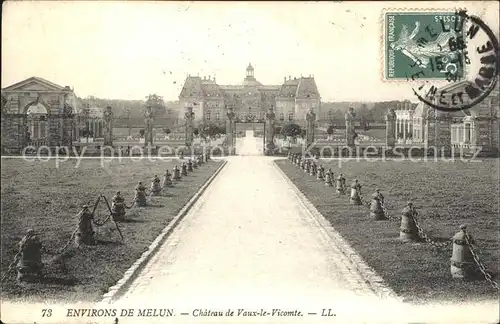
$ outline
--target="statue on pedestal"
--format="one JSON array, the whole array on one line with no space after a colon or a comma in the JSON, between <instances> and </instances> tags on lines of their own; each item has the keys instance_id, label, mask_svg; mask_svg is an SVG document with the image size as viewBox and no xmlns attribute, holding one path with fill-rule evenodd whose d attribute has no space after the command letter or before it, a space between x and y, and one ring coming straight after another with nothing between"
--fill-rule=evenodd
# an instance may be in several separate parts
<instances>
[{"instance_id":1,"label":"statue on pedestal","mask_svg":"<svg viewBox=\"0 0 500 324\"><path fill-rule=\"evenodd\" d=\"M266 141L265 154L268 155L272 155L274 154L275 146L274 142L275 120L275 115L272 104L268 109L267 113L266 114Z\"/></svg>"},{"instance_id":2,"label":"statue on pedestal","mask_svg":"<svg viewBox=\"0 0 500 324\"><path fill-rule=\"evenodd\" d=\"M350 107L346 113L345 115L346 127L346 138L347 146L351 147L355 146L355 140L357 136L356 131L355 133L354 121L357 119L355 111L354 113L354 108Z\"/></svg>"},{"instance_id":3,"label":"statue on pedestal","mask_svg":"<svg viewBox=\"0 0 500 324\"><path fill-rule=\"evenodd\" d=\"M147 106L144 113L145 121L145 146L152 146L153 144L153 113L152 108L151 106Z\"/></svg>"},{"instance_id":4,"label":"statue on pedestal","mask_svg":"<svg viewBox=\"0 0 500 324\"><path fill-rule=\"evenodd\" d=\"M316 119L316 115L311 109L307 112L306 117L306 135L307 145L313 144L314 140L314 123Z\"/></svg>"},{"instance_id":5,"label":"statue on pedestal","mask_svg":"<svg viewBox=\"0 0 500 324\"><path fill-rule=\"evenodd\" d=\"M103 114L104 126L104 145L107 146L112 146L113 142L113 137L112 133L113 127L113 119L114 115L110 106L108 106L104 112Z\"/></svg>"}]
</instances>

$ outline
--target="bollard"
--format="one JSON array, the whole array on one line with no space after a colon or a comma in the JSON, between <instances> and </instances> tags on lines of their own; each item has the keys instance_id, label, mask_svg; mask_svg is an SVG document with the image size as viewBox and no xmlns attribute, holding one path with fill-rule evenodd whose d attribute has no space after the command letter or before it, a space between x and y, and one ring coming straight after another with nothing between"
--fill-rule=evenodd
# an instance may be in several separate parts
<instances>
[{"instance_id":1,"label":"bollard","mask_svg":"<svg viewBox=\"0 0 500 324\"><path fill-rule=\"evenodd\" d=\"M345 193L345 178L344 178L342 173L340 173L338 178L336 180L336 191L338 196L346 194Z\"/></svg>"},{"instance_id":2,"label":"bollard","mask_svg":"<svg viewBox=\"0 0 500 324\"><path fill-rule=\"evenodd\" d=\"M362 202L359 194L361 189L361 185L358 182L358 180L355 180L353 184L351 185L350 204L355 205L362 205Z\"/></svg>"},{"instance_id":3,"label":"bollard","mask_svg":"<svg viewBox=\"0 0 500 324\"><path fill-rule=\"evenodd\" d=\"M188 160L187 165L187 169L189 172L193 172L193 162L190 160L192 159Z\"/></svg>"},{"instance_id":4,"label":"bollard","mask_svg":"<svg viewBox=\"0 0 500 324\"><path fill-rule=\"evenodd\" d=\"M331 173L331 169L328 169L330 170L326 173L325 178L325 186L330 187L334 186L333 185L333 180L332 182L333 174Z\"/></svg>"},{"instance_id":5,"label":"bollard","mask_svg":"<svg viewBox=\"0 0 500 324\"><path fill-rule=\"evenodd\" d=\"M370 209L370 216L375 220L382 220L386 219L386 216L383 207L382 209L382 205L384 202L384 196L380 193L380 189L376 189L376 192L372 194L371 198Z\"/></svg>"},{"instance_id":6,"label":"bollard","mask_svg":"<svg viewBox=\"0 0 500 324\"><path fill-rule=\"evenodd\" d=\"M17 282L20 284L24 282L31 283L37 280L42 274L43 264L41 260L41 255L42 245L35 233L33 229L28 229L27 233L19 243L19 251L18 253L20 256L16 266L17 274Z\"/></svg>"},{"instance_id":7,"label":"bollard","mask_svg":"<svg viewBox=\"0 0 500 324\"><path fill-rule=\"evenodd\" d=\"M403 242L418 241L418 230L415 223L413 216L414 212L413 204L409 201L407 205L402 211L401 223L400 230L400 238Z\"/></svg>"},{"instance_id":8,"label":"bollard","mask_svg":"<svg viewBox=\"0 0 500 324\"><path fill-rule=\"evenodd\" d=\"M166 171L163 178L163 189L165 189L172 186L172 177L171 173L167 170Z\"/></svg>"},{"instance_id":9,"label":"bollard","mask_svg":"<svg viewBox=\"0 0 500 324\"><path fill-rule=\"evenodd\" d=\"M159 196L161 191L161 182L157 175L155 175L154 178L151 183L150 191L152 196Z\"/></svg>"},{"instance_id":10,"label":"bollard","mask_svg":"<svg viewBox=\"0 0 500 324\"><path fill-rule=\"evenodd\" d=\"M474 241L470 235L466 232L466 228L465 224L460 226L460 231L453 236L452 239L453 244L452 255L450 259L451 263L450 270L452 278L459 279L466 279L470 277L473 272L473 268L474 262L466 237L467 236L469 243L474 244Z\"/></svg>"},{"instance_id":11,"label":"bollard","mask_svg":"<svg viewBox=\"0 0 500 324\"><path fill-rule=\"evenodd\" d=\"M181 180L181 176L179 167L176 164L173 169L173 179L177 181L180 181Z\"/></svg>"},{"instance_id":12,"label":"bollard","mask_svg":"<svg viewBox=\"0 0 500 324\"><path fill-rule=\"evenodd\" d=\"M75 240L74 242L76 247L80 247L82 245L95 245L95 233L92 224L93 217L93 213L88 209L89 205L83 205L81 210L78 215L78 220L77 231L75 236Z\"/></svg>"},{"instance_id":13,"label":"bollard","mask_svg":"<svg viewBox=\"0 0 500 324\"><path fill-rule=\"evenodd\" d=\"M316 176L316 170L317 166L315 162L313 162L311 163L310 172L310 176Z\"/></svg>"},{"instance_id":14,"label":"bollard","mask_svg":"<svg viewBox=\"0 0 500 324\"><path fill-rule=\"evenodd\" d=\"M187 171L187 167L186 163L182 163L181 168L182 171L181 172L182 176L186 176L188 175Z\"/></svg>"},{"instance_id":15,"label":"bollard","mask_svg":"<svg viewBox=\"0 0 500 324\"><path fill-rule=\"evenodd\" d=\"M322 181L324 180L324 169L322 165L320 165L320 167L318 169L317 176L317 180Z\"/></svg>"},{"instance_id":16,"label":"bollard","mask_svg":"<svg viewBox=\"0 0 500 324\"><path fill-rule=\"evenodd\" d=\"M125 201L123 197L121 195L120 191L117 191L115 195L112 199L112 206L111 210L113 219L115 221L124 221L126 212L125 209Z\"/></svg>"},{"instance_id":17,"label":"bollard","mask_svg":"<svg viewBox=\"0 0 500 324\"><path fill-rule=\"evenodd\" d=\"M135 189L136 190L135 194L134 199L135 204L139 207L145 207L147 203L146 199L146 195L145 190L147 189L143 186L142 182L139 182Z\"/></svg>"},{"instance_id":18,"label":"bollard","mask_svg":"<svg viewBox=\"0 0 500 324\"><path fill-rule=\"evenodd\" d=\"M305 164L305 168L304 171L305 173L309 173L311 168L311 160L308 159Z\"/></svg>"}]
</instances>

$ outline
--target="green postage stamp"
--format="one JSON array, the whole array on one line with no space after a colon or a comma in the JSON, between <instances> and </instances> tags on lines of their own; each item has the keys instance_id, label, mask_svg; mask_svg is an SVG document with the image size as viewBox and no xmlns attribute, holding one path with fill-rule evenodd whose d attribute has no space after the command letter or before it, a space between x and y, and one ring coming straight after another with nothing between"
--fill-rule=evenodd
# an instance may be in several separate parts
<instances>
[{"instance_id":1,"label":"green postage stamp","mask_svg":"<svg viewBox=\"0 0 500 324\"><path fill-rule=\"evenodd\" d=\"M457 81L463 79L467 57L466 47L463 36L464 18L455 12L421 11L423 12L387 11L384 15L384 80L403 80L428 79L441 79L451 81Z\"/></svg>"}]
</instances>

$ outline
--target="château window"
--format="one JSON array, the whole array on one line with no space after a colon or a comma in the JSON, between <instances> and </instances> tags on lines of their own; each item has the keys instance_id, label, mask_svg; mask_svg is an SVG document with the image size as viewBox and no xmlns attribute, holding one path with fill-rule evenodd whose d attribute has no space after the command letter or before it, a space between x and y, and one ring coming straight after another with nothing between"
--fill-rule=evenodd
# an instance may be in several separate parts
<instances>
[{"instance_id":1,"label":"ch\u00e2teau window","mask_svg":"<svg viewBox=\"0 0 500 324\"><path fill-rule=\"evenodd\" d=\"M211 118L211 112L209 111L207 111L206 116L206 120L210 120Z\"/></svg>"},{"instance_id":2,"label":"ch\u00e2teau window","mask_svg":"<svg viewBox=\"0 0 500 324\"><path fill-rule=\"evenodd\" d=\"M290 120L288 121L293 121L294 117L294 114L293 113L289 113L288 119Z\"/></svg>"},{"instance_id":3,"label":"ch\u00e2teau window","mask_svg":"<svg viewBox=\"0 0 500 324\"><path fill-rule=\"evenodd\" d=\"M218 112L216 112L215 118L217 121L220 120L220 113Z\"/></svg>"},{"instance_id":4,"label":"ch\u00e2teau window","mask_svg":"<svg viewBox=\"0 0 500 324\"><path fill-rule=\"evenodd\" d=\"M284 113L280 113L280 121L284 121Z\"/></svg>"}]
</instances>

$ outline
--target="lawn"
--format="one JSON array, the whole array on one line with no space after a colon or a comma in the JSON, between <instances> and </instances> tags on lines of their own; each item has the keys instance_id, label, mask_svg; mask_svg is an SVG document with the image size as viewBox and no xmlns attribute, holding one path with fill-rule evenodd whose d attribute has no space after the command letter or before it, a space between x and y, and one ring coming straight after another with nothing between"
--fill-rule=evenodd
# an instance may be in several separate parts
<instances>
[{"instance_id":1,"label":"lawn","mask_svg":"<svg viewBox=\"0 0 500 324\"><path fill-rule=\"evenodd\" d=\"M417 218L427 235L438 241L450 239L459 229L460 224L468 224L468 231L475 238L480 258L498 283L500 249L499 236L499 189L498 158L475 163L451 162L369 161L325 160L319 161L326 169L331 168L336 177L342 171L349 187L354 179L358 179L363 187L362 192L366 200L378 187L382 190L390 215L398 217L393 221L375 221L370 218L367 206L350 206L348 196L336 197L334 187L327 187L286 160L278 160L277 164L359 254L386 282L398 294L410 302L418 303L426 301L475 300L486 298L497 298L498 291L482 278L463 282L452 280L450 273L451 244L444 248L438 248L426 243L403 243L398 240L401 210L410 199L420 210Z\"/></svg>"},{"instance_id":2,"label":"lawn","mask_svg":"<svg viewBox=\"0 0 500 324\"><path fill-rule=\"evenodd\" d=\"M84 159L78 164L77 160L71 160L61 163L57 169L54 159L45 162L16 159L2 159L1 178L2 207L1 252L2 275L17 253L17 245L29 227L37 231L44 246L51 254L58 251L69 239L77 224L76 216L82 204L95 201L100 194L104 194L109 201L118 189L129 206L134 195L134 188L140 180L149 188L152 179L155 174L161 177L167 169L171 170L180 160L108 160L102 167L100 159ZM147 198L151 206L126 210L128 222L118 224L125 238L124 245L112 222L96 229L99 245L77 249L71 244L64 253L53 255L47 253L43 255L47 278L44 283L27 288L16 286L13 274L2 284L2 299L43 301L98 301L104 293L122 277L124 273L140 256L194 194L220 166L222 162L212 161L202 165L169 189L163 196ZM102 221L108 214L106 204L100 204L95 216Z\"/></svg>"}]
</instances>

